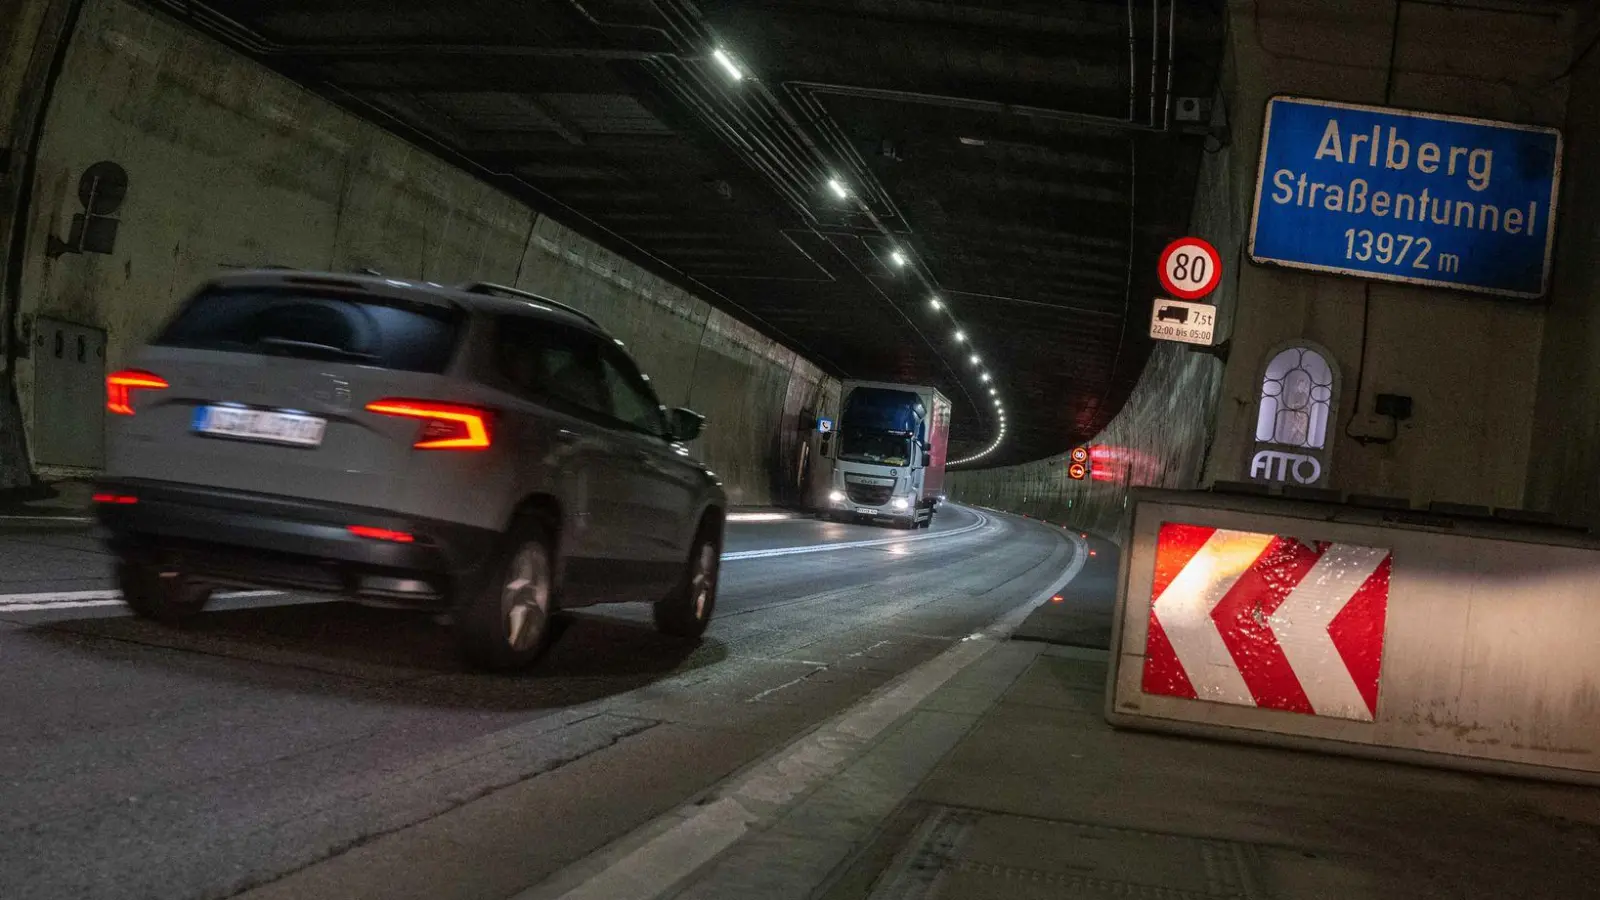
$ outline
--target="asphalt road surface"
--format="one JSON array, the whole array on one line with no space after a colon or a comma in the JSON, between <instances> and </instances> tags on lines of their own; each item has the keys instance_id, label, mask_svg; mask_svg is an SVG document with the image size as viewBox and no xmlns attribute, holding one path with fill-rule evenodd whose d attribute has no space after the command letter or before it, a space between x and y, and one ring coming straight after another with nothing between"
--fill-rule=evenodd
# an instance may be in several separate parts
<instances>
[{"instance_id":1,"label":"asphalt road surface","mask_svg":"<svg viewBox=\"0 0 1600 900\"><path fill-rule=\"evenodd\" d=\"M537 669L511 678L473 673L458 664L447 627L429 616L277 594L232 596L180 629L128 617L111 589L108 560L89 531L9 529L0 540L0 896L45 900L70 897L145 898L291 897L506 898L689 799L1005 614L1031 602L1065 570L1078 550L1057 528L991 513L946 506L931 530L910 532L805 519L731 523L717 616L703 641L684 643L656 636L644 607L604 607L570 614L551 652Z\"/></svg>"}]
</instances>

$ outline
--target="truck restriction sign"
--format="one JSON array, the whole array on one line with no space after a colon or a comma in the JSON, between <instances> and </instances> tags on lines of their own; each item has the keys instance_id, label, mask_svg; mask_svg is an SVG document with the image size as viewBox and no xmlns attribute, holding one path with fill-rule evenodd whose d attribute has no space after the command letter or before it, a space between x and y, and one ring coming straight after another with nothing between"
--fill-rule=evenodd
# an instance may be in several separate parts
<instances>
[{"instance_id":1,"label":"truck restriction sign","mask_svg":"<svg viewBox=\"0 0 1600 900\"><path fill-rule=\"evenodd\" d=\"M1198 299L1212 292L1220 282L1222 271L1220 255L1213 245L1198 237L1186 237L1170 243L1160 257L1159 275L1164 290L1176 297L1188 300Z\"/></svg>"},{"instance_id":2,"label":"truck restriction sign","mask_svg":"<svg viewBox=\"0 0 1600 900\"><path fill-rule=\"evenodd\" d=\"M1216 307L1206 304L1157 298L1153 305L1150 330L1150 336L1155 339L1207 346L1213 345L1216 322Z\"/></svg>"}]
</instances>

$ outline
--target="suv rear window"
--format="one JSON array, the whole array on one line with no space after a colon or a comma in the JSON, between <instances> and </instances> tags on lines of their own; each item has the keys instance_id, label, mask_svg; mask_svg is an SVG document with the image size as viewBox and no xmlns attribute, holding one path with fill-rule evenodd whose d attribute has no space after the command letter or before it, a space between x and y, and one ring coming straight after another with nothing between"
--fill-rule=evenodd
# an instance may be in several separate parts
<instances>
[{"instance_id":1,"label":"suv rear window","mask_svg":"<svg viewBox=\"0 0 1600 900\"><path fill-rule=\"evenodd\" d=\"M458 308L359 293L276 288L216 290L200 293L174 318L154 343L158 346L349 362L389 369L438 374L444 371L453 356L466 315Z\"/></svg>"}]
</instances>

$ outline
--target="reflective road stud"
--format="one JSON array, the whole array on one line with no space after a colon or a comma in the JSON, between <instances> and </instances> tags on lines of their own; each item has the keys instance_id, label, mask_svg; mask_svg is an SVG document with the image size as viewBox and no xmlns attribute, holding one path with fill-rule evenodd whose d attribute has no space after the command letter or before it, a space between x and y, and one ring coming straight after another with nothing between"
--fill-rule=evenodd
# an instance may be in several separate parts
<instances>
[{"instance_id":1,"label":"reflective road stud","mask_svg":"<svg viewBox=\"0 0 1600 900\"><path fill-rule=\"evenodd\" d=\"M1391 563L1389 550L1344 544L1306 543L1287 537L1166 522L1159 533L1143 682L1143 692L1369 722L1376 714Z\"/></svg>"}]
</instances>

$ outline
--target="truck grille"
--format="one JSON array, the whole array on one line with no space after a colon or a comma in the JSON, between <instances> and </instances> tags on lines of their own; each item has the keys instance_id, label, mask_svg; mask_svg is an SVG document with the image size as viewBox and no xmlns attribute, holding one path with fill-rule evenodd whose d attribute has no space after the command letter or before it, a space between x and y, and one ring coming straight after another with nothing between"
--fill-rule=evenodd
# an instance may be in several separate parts
<instances>
[{"instance_id":1,"label":"truck grille","mask_svg":"<svg viewBox=\"0 0 1600 900\"><path fill-rule=\"evenodd\" d=\"M892 496L893 490L892 486L878 486L847 483L847 495L852 502L860 505L877 507L887 504Z\"/></svg>"}]
</instances>

